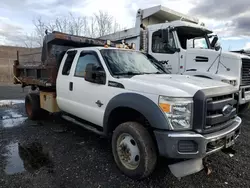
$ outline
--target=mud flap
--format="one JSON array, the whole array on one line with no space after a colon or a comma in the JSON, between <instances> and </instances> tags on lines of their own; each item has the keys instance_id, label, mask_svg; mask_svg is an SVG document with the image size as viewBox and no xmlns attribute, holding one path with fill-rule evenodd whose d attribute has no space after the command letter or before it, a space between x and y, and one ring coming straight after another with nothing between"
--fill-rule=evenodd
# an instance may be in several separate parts
<instances>
[{"instance_id":1,"label":"mud flap","mask_svg":"<svg viewBox=\"0 0 250 188\"><path fill-rule=\"evenodd\" d=\"M200 171L204 168L203 162L203 158L198 158L196 159L192 159L184 161L169 165L169 168L172 173L175 177L180 178Z\"/></svg>"}]
</instances>

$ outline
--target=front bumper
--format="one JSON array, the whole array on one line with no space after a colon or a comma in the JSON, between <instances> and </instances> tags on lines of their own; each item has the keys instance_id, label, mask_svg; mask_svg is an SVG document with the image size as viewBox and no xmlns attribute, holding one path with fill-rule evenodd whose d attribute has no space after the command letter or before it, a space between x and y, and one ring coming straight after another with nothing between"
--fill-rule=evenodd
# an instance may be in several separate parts
<instances>
[{"instance_id":1,"label":"front bumper","mask_svg":"<svg viewBox=\"0 0 250 188\"><path fill-rule=\"evenodd\" d=\"M162 156L169 158L189 159L194 158L203 157L209 154L213 153L222 149L222 148L229 147L234 144L235 141L238 137L240 133L241 118L236 117L230 126L226 128L216 132L204 135L200 134L190 131L181 132L167 131L163 131L155 130L154 132L157 142L159 153Z\"/></svg>"},{"instance_id":2,"label":"front bumper","mask_svg":"<svg viewBox=\"0 0 250 188\"><path fill-rule=\"evenodd\" d=\"M250 86L240 86L239 93L239 104L244 104L248 102L250 102Z\"/></svg>"}]
</instances>

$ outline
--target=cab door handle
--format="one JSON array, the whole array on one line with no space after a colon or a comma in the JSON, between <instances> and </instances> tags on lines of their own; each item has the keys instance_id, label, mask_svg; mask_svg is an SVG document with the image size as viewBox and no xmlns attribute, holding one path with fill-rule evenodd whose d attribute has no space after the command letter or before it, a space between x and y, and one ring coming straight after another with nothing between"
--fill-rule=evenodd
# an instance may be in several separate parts
<instances>
[{"instance_id":1,"label":"cab door handle","mask_svg":"<svg viewBox=\"0 0 250 188\"><path fill-rule=\"evenodd\" d=\"M69 85L69 90L72 91L73 91L73 82L70 82Z\"/></svg>"}]
</instances>

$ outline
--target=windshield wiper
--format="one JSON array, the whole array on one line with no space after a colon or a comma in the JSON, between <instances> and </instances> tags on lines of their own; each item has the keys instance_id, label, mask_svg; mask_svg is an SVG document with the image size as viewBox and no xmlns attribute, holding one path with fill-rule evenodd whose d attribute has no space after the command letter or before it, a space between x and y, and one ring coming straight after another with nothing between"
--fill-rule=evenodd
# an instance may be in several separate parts
<instances>
[{"instance_id":1,"label":"windshield wiper","mask_svg":"<svg viewBox=\"0 0 250 188\"><path fill-rule=\"evenodd\" d=\"M140 74L164 74L164 72L156 71L158 72L144 72Z\"/></svg>"},{"instance_id":2,"label":"windshield wiper","mask_svg":"<svg viewBox=\"0 0 250 188\"><path fill-rule=\"evenodd\" d=\"M128 72L114 73L114 75L139 75L144 74L139 72L134 72L128 71Z\"/></svg>"},{"instance_id":3,"label":"windshield wiper","mask_svg":"<svg viewBox=\"0 0 250 188\"><path fill-rule=\"evenodd\" d=\"M163 73L159 71L155 72L133 72L129 71L129 72L115 73L113 74L118 76L123 75L128 76L126 75L131 76L129 75L133 76L136 75L151 74L164 74L164 71Z\"/></svg>"}]
</instances>

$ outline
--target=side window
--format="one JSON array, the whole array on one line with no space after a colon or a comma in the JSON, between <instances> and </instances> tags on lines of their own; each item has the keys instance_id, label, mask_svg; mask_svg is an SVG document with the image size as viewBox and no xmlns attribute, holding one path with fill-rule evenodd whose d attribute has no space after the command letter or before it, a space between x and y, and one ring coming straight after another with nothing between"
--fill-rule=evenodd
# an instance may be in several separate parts
<instances>
[{"instance_id":1,"label":"side window","mask_svg":"<svg viewBox=\"0 0 250 188\"><path fill-rule=\"evenodd\" d=\"M161 32L157 31L155 31L152 36L152 52L157 53L172 53L170 54L175 53L170 49L175 49L176 47L173 34L171 31L169 34L169 40L167 44L163 39L161 35Z\"/></svg>"},{"instance_id":2,"label":"side window","mask_svg":"<svg viewBox=\"0 0 250 188\"><path fill-rule=\"evenodd\" d=\"M71 51L67 52L67 58L66 58L64 66L63 65L62 75L69 75L70 73L71 67L73 63L74 58L77 52L78 51Z\"/></svg>"},{"instance_id":3,"label":"side window","mask_svg":"<svg viewBox=\"0 0 250 188\"><path fill-rule=\"evenodd\" d=\"M188 44L187 47L190 48L197 48L208 49L208 47L207 42L205 38L196 38L188 40Z\"/></svg>"},{"instance_id":4,"label":"side window","mask_svg":"<svg viewBox=\"0 0 250 188\"><path fill-rule=\"evenodd\" d=\"M207 43L205 39L206 38L198 38L200 39L195 39L194 44L196 49L197 48L203 48L207 49L208 48Z\"/></svg>"},{"instance_id":5,"label":"side window","mask_svg":"<svg viewBox=\"0 0 250 188\"><path fill-rule=\"evenodd\" d=\"M93 64L97 66L95 67L99 67L101 66L99 62L98 57L93 53L86 53L82 52L80 56L77 63L75 70L75 75L73 76L80 77L84 77L84 75L85 69L87 64Z\"/></svg>"}]
</instances>

